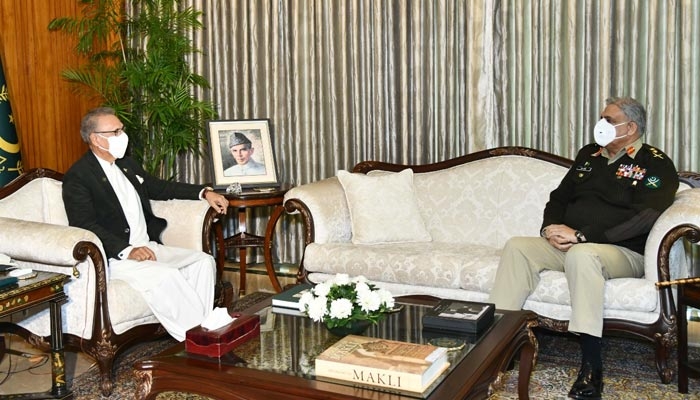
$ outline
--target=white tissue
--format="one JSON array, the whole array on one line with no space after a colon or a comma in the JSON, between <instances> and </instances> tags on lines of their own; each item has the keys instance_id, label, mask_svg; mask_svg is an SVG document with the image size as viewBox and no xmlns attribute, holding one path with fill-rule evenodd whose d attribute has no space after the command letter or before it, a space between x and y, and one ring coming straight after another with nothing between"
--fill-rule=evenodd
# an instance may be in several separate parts
<instances>
[{"instance_id":1,"label":"white tissue","mask_svg":"<svg viewBox=\"0 0 700 400\"><path fill-rule=\"evenodd\" d=\"M204 320L201 324L202 327L209 330L214 330L222 327L234 321L235 319L231 317L226 308L218 307L213 310L209 314Z\"/></svg>"},{"instance_id":2,"label":"white tissue","mask_svg":"<svg viewBox=\"0 0 700 400\"><path fill-rule=\"evenodd\" d=\"M28 268L19 268L21 269L16 269L12 270L9 272L9 276L14 277L21 278L25 276L33 274L34 272L32 269Z\"/></svg>"}]
</instances>

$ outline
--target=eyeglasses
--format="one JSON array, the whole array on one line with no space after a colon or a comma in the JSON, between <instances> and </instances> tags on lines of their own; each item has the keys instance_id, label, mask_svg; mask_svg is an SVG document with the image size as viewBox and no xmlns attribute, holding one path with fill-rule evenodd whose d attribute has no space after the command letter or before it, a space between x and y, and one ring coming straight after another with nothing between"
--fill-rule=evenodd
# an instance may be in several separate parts
<instances>
[{"instance_id":1,"label":"eyeglasses","mask_svg":"<svg viewBox=\"0 0 700 400\"><path fill-rule=\"evenodd\" d=\"M92 133L103 135L101 134L112 134L107 136L107 137L114 136L119 136L124 133L125 133L124 128L124 126L123 126L119 128L114 130L106 131L96 131Z\"/></svg>"}]
</instances>

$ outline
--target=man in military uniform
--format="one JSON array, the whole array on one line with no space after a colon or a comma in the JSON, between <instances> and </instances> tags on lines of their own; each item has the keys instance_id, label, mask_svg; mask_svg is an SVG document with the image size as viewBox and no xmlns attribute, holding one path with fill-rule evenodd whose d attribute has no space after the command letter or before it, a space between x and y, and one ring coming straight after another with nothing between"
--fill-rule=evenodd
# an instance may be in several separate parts
<instances>
[{"instance_id":1,"label":"man in military uniform","mask_svg":"<svg viewBox=\"0 0 700 400\"><path fill-rule=\"evenodd\" d=\"M236 164L224 170L224 176L257 175L265 175L266 171L264 165L255 161L252 157L255 149L252 147L252 143L245 134L238 132L233 132L229 137L229 149L236 162Z\"/></svg>"},{"instance_id":2,"label":"man in military uniform","mask_svg":"<svg viewBox=\"0 0 700 400\"><path fill-rule=\"evenodd\" d=\"M581 368L568 396L575 399L600 399L603 391L602 370L602 342L605 279L644 276L643 252L648 234L659 215L672 204L679 184L674 163L661 151L641 141L646 129L646 111L640 103L631 98L609 98L594 131L596 143L584 146L577 155L573 165L559 185L550 195L550 199L545 208L540 237L517 237L509 239L503 250L490 299L498 309L519 310L536 287L542 270L564 271L568 282L572 312L568 327L570 332L579 333L582 352Z\"/></svg>"}]
</instances>

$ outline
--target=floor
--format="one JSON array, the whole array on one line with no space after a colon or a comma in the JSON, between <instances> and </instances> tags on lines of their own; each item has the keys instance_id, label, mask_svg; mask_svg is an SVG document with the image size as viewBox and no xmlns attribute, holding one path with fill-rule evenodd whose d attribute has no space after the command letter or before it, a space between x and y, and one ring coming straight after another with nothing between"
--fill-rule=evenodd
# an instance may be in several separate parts
<instances>
[{"instance_id":1,"label":"floor","mask_svg":"<svg viewBox=\"0 0 700 400\"><path fill-rule=\"evenodd\" d=\"M31 392L41 392L50 390L51 384L51 371L47 356L39 352L15 335L5 335L6 347L17 354L7 354L0 364L0 395ZM67 376L71 377L80 375L94 366L94 361L81 353L66 352ZM272 291L272 287L265 272L253 266L247 276L247 293L258 291ZM692 318L697 320L689 322L689 338L692 345L700 347L700 312L695 309ZM238 273L236 268L228 264L223 278L233 284L234 288L238 288ZM293 282L294 278L290 276L279 279L282 286Z\"/></svg>"}]
</instances>

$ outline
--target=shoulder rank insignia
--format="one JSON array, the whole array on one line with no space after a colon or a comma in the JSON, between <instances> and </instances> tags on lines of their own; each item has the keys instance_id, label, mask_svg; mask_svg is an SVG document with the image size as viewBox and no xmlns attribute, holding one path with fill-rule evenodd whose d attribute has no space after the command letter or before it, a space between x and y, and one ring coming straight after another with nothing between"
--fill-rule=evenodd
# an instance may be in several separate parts
<instances>
[{"instance_id":1,"label":"shoulder rank insignia","mask_svg":"<svg viewBox=\"0 0 700 400\"><path fill-rule=\"evenodd\" d=\"M652 189L657 189L661 187L661 180L659 177L655 176L651 176L647 177L644 183L647 188Z\"/></svg>"},{"instance_id":2,"label":"shoulder rank insignia","mask_svg":"<svg viewBox=\"0 0 700 400\"><path fill-rule=\"evenodd\" d=\"M581 178L585 176L585 174L589 173L592 171L592 167L590 166L590 162L586 161L583 165L580 165L576 167L577 174L579 178Z\"/></svg>"},{"instance_id":3,"label":"shoulder rank insignia","mask_svg":"<svg viewBox=\"0 0 700 400\"><path fill-rule=\"evenodd\" d=\"M654 158L664 159L664 154L656 148L649 146L649 149L651 153Z\"/></svg>"}]
</instances>

